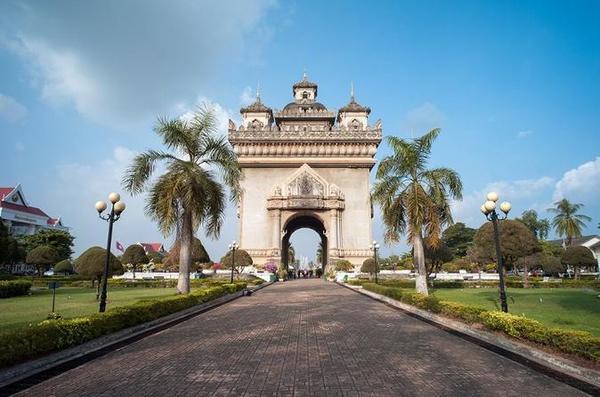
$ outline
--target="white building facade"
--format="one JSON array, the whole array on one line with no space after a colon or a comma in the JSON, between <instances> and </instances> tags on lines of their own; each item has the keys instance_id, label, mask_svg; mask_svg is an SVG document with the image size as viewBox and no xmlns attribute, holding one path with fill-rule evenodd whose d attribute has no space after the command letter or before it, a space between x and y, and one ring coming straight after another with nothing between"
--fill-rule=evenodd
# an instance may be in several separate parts
<instances>
[{"instance_id":1,"label":"white building facade","mask_svg":"<svg viewBox=\"0 0 600 397\"><path fill-rule=\"evenodd\" d=\"M272 261L286 264L290 237L297 229L312 228L321 238L324 267L340 259L348 259L357 269L365 259L373 255L368 246L372 240L372 206L370 195L369 174L375 163L374 157L382 137L381 121L377 121L374 126L369 125L370 109L357 103L352 95L349 103L337 111L328 109L317 101L318 85L307 80L306 74L303 80L293 85L293 100L280 111L274 111L262 103L258 94L255 103L241 109L242 123L239 127L229 120L229 140L233 146L243 171L242 194L238 210L240 222L240 247L249 253L257 265Z\"/></svg>"},{"instance_id":2,"label":"white building facade","mask_svg":"<svg viewBox=\"0 0 600 397\"><path fill-rule=\"evenodd\" d=\"M14 187L0 187L0 219L7 227L10 235L31 235L43 229L51 229L67 231L70 229L62 224L60 217L55 218L51 217L38 207L31 206L26 199L20 184Z\"/></svg>"}]
</instances>

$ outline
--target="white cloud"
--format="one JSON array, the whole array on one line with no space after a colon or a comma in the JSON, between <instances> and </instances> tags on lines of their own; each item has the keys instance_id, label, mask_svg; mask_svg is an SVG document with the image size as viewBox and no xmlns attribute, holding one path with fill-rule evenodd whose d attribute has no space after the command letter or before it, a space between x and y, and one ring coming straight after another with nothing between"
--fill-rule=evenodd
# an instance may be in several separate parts
<instances>
[{"instance_id":1,"label":"white cloud","mask_svg":"<svg viewBox=\"0 0 600 397\"><path fill-rule=\"evenodd\" d=\"M27 108L21 104L11 97L6 95L0 94L0 117L12 123L17 122L25 118L27 114Z\"/></svg>"},{"instance_id":2,"label":"white cloud","mask_svg":"<svg viewBox=\"0 0 600 397\"><path fill-rule=\"evenodd\" d=\"M520 213L518 208L530 208L529 203L538 199L540 195L553 186L555 179L545 176L537 179L533 179L512 181L499 181L490 183L483 188L463 196L463 200L452 202L452 209L454 220L458 222L463 222L472 226L479 226L483 220L480 208L484 201L487 193L493 191L498 193L501 201L508 201L513 203L516 213Z\"/></svg>"},{"instance_id":3,"label":"white cloud","mask_svg":"<svg viewBox=\"0 0 600 397\"><path fill-rule=\"evenodd\" d=\"M415 137L423 134L434 128L439 128L443 127L446 121L446 117L444 113L438 109L436 105L426 101L424 104L407 112L401 125L402 130L412 133Z\"/></svg>"},{"instance_id":4,"label":"white cloud","mask_svg":"<svg viewBox=\"0 0 600 397\"><path fill-rule=\"evenodd\" d=\"M253 93L252 87L246 86L240 95L240 103L242 106L246 106L254 102L255 98L255 93Z\"/></svg>"},{"instance_id":5,"label":"white cloud","mask_svg":"<svg viewBox=\"0 0 600 397\"><path fill-rule=\"evenodd\" d=\"M32 83L39 88L42 99L53 104L71 104L84 116L102 123L116 125L144 120L171 108L176 103L190 101L199 93L218 87L219 73L225 73L234 63L261 57L261 49L271 32L260 24L274 4L274 0L261 0L250 2L243 0L230 0L215 2L154 2L141 7L135 2L112 1L113 5L107 3L73 2L36 3L32 6L7 3L0 6L0 14L10 15L10 23L0 24L0 45L11 50L21 58L32 72Z\"/></svg>"},{"instance_id":6,"label":"white cloud","mask_svg":"<svg viewBox=\"0 0 600 397\"><path fill-rule=\"evenodd\" d=\"M533 134L533 131L531 130L523 130L518 132L517 135L518 138L525 138Z\"/></svg>"},{"instance_id":7,"label":"white cloud","mask_svg":"<svg viewBox=\"0 0 600 397\"><path fill-rule=\"evenodd\" d=\"M596 157L596 159L582 164L576 168L565 172L561 179L556 184L552 200L556 201L566 197L572 200L580 201L591 200L596 200L600 195L600 157Z\"/></svg>"}]
</instances>

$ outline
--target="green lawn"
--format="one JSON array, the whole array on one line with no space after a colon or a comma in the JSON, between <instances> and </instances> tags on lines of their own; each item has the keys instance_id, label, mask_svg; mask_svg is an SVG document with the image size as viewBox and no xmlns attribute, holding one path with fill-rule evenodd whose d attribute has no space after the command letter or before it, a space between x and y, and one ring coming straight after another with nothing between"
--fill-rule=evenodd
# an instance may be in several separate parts
<instances>
[{"instance_id":1,"label":"green lawn","mask_svg":"<svg viewBox=\"0 0 600 397\"><path fill-rule=\"evenodd\" d=\"M4 299L0 299L0 333L44 320L51 311L52 299L52 291L45 288L32 288L32 295ZM96 313L98 309L98 302L95 298L95 289L78 287L62 287L57 290L55 311L65 318L69 318ZM162 297L175 294L175 288L109 288L107 309L130 304L140 300Z\"/></svg>"},{"instance_id":2,"label":"green lawn","mask_svg":"<svg viewBox=\"0 0 600 397\"><path fill-rule=\"evenodd\" d=\"M507 293L508 299L509 313L517 315L523 314L527 317L537 320L548 326L561 328L587 331L600 338L600 292L586 289L554 289L550 288L518 289L508 288ZM492 310L499 310L498 290L494 288L484 288L480 289L438 289L433 293L441 300L447 300L480 307Z\"/></svg>"}]
</instances>

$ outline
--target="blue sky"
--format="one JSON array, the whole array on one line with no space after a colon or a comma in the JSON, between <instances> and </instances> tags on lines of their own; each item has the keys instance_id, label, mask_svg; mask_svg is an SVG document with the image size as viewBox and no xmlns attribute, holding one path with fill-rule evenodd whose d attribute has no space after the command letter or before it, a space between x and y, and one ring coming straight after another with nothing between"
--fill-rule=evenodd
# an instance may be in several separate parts
<instances>
[{"instance_id":1,"label":"blue sky","mask_svg":"<svg viewBox=\"0 0 600 397\"><path fill-rule=\"evenodd\" d=\"M157 115L179 116L201 102L213 102L224 128L227 118L239 119L238 111L260 83L263 101L278 109L291 100L291 85L301 78L304 68L319 85L319 99L328 106L337 108L348 102L350 82L355 82L357 101L372 108L371 121L382 118L385 134L409 137L440 126L443 133L434 146L431 164L452 167L462 175L465 200L454 205L455 219L476 227L483 221L478 209L487 190L496 189L502 198L514 203L514 216L531 207L543 214L555 199L563 197L586 204L584 212L593 218L586 233L596 233L600 217L600 28L600 2L518 1L509 2L383 1L222 1L209 3L178 1L33 2L9 0L0 3L0 133L4 153L0 158L0 185L23 184L30 201L53 215L61 215L77 237L77 251L105 241L105 227L94 215L92 204L112 190L118 190L122 172L136 152L161 145L150 130ZM141 240L164 240L143 213L143 198L124 197L130 207L116 228L116 238L125 244ZM206 241L210 252L217 259L237 233L237 219L230 208L221 241ZM303 254L313 256L316 235L301 232L292 239ZM384 254L406 250L404 243L383 249ZM375 218L376 239L381 240L381 223ZM388 153L383 144L377 158Z\"/></svg>"}]
</instances>

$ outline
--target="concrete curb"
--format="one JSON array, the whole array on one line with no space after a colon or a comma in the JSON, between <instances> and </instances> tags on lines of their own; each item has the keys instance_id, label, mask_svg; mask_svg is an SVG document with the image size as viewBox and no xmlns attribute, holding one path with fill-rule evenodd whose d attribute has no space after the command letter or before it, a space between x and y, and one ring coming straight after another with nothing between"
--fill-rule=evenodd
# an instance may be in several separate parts
<instances>
[{"instance_id":1,"label":"concrete curb","mask_svg":"<svg viewBox=\"0 0 600 397\"><path fill-rule=\"evenodd\" d=\"M228 294L207 302L157 319L152 321L118 331L95 339L73 347L69 348L1 370L0 371L0 396L8 395L50 378L56 374L48 374L59 367L68 369L73 368L85 362L108 353L118 348L173 326L243 296L244 290L232 294ZM248 288L255 292L272 284L271 283L265 283ZM45 376L39 376L44 373L48 373ZM26 381L31 378L31 382Z\"/></svg>"},{"instance_id":2,"label":"concrete curb","mask_svg":"<svg viewBox=\"0 0 600 397\"><path fill-rule=\"evenodd\" d=\"M595 370L583 367L568 359L556 356L528 345L501 335L487 331L472 328L469 324L420 309L393 299L364 289L360 286L352 286L336 282L339 285L391 306L417 318L477 344L496 353L546 374L594 395L600 395L600 372Z\"/></svg>"}]
</instances>

